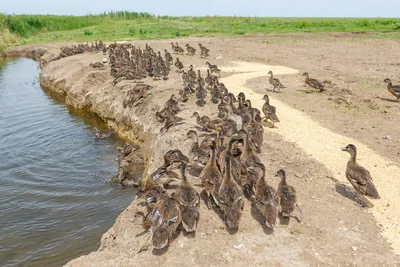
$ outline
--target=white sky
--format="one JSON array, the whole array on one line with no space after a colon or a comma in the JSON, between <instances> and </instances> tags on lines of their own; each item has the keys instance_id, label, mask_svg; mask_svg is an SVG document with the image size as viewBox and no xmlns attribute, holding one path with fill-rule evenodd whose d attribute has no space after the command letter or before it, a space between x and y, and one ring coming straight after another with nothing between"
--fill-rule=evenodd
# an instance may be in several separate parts
<instances>
[{"instance_id":1,"label":"white sky","mask_svg":"<svg viewBox=\"0 0 400 267\"><path fill-rule=\"evenodd\" d=\"M276 17L388 17L395 18L400 16L400 0L273 0L200 0L196 1L192 0L94 0L69 0L65 1L55 0L0 0L0 12L11 14L42 14L75 15L85 15L90 13L94 14L112 10L125 10L147 12L157 15L184 16L194 16L217 15L226 16L230 15L245 16Z\"/></svg>"}]
</instances>

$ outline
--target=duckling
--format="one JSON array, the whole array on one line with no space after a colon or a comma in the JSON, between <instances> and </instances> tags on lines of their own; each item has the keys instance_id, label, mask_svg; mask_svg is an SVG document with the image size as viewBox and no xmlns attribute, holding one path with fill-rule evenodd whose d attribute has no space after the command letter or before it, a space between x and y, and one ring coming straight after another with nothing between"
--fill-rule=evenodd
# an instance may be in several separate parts
<instances>
[{"instance_id":1,"label":"duckling","mask_svg":"<svg viewBox=\"0 0 400 267\"><path fill-rule=\"evenodd\" d=\"M194 83L196 82L197 77L196 73L193 69L193 65L191 65L190 64L189 69L187 73L190 81Z\"/></svg>"},{"instance_id":2,"label":"duckling","mask_svg":"<svg viewBox=\"0 0 400 267\"><path fill-rule=\"evenodd\" d=\"M180 177L174 172L168 169L172 164L177 163L189 163L189 158L184 155L180 150L170 150L165 153L163 157L164 161L164 163L150 175L150 180L152 185L166 185L172 182L172 181L176 181L180 180Z\"/></svg>"},{"instance_id":3,"label":"duckling","mask_svg":"<svg viewBox=\"0 0 400 267\"><path fill-rule=\"evenodd\" d=\"M380 197L377 190L372 181L372 178L370 173L368 170L361 166L356 162L357 150L354 144L350 144L343 148L342 147L342 151L346 151L350 153L351 157L347 164L346 173L346 177L358 193L375 199L379 199Z\"/></svg>"},{"instance_id":4,"label":"duckling","mask_svg":"<svg viewBox=\"0 0 400 267\"><path fill-rule=\"evenodd\" d=\"M206 84L204 78L201 77L201 73L199 69L198 71L197 78L197 84L198 84L204 87Z\"/></svg>"},{"instance_id":5,"label":"duckling","mask_svg":"<svg viewBox=\"0 0 400 267\"><path fill-rule=\"evenodd\" d=\"M296 204L299 209L300 213L302 212L301 211L296 201L297 201L296 191L294 187L287 184L285 171L282 169L280 169L275 176L277 176L281 178L281 180L278 186L278 191L277 191L280 201L281 208L280 213L282 217L290 217L290 216L294 209L294 208Z\"/></svg>"},{"instance_id":6,"label":"duckling","mask_svg":"<svg viewBox=\"0 0 400 267\"><path fill-rule=\"evenodd\" d=\"M240 139L228 138L228 143L227 148L223 149L225 150L220 151L217 162L220 169L221 173L225 173L226 169L225 158L226 160L226 156L229 152L232 156L233 148L237 148L237 144L241 141ZM231 166L232 174L236 182L242 187L245 183L244 178L241 174L242 168L241 162L238 161L235 157L231 157ZM229 146L231 139L233 143L229 149ZM221 140L222 145L224 141L225 140ZM222 136L220 134L219 138L221 139Z\"/></svg>"},{"instance_id":7,"label":"duckling","mask_svg":"<svg viewBox=\"0 0 400 267\"><path fill-rule=\"evenodd\" d=\"M255 194L255 200L256 206L259 211L263 216L264 221L266 226L272 229L275 225L278 217L280 206L280 200L276 190L268 184L265 178L265 167L262 163L258 163L262 171L262 174L257 181L256 185Z\"/></svg>"},{"instance_id":8,"label":"duckling","mask_svg":"<svg viewBox=\"0 0 400 267\"><path fill-rule=\"evenodd\" d=\"M165 103L165 107L175 112L176 113L178 113L180 110L179 106L179 102L178 102L176 97L175 94L172 94L169 100Z\"/></svg>"},{"instance_id":9,"label":"duckling","mask_svg":"<svg viewBox=\"0 0 400 267\"><path fill-rule=\"evenodd\" d=\"M306 72L302 75L305 76L305 83L311 87L317 89L321 92L325 90L324 85L318 80L313 78L309 78L309 74Z\"/></svg>"},{"instance_id":10,"label":"duckling","mask_svg":"<svg viewBox=\"0 0 400 267\"><path fill-rule=\"evenodd\" d=\"M96 127L94 127L95 133L95 137L98 139L106 139L110 137L110 136L114 134L114 133L111 127L109 125L107 132L102 132Z\"/></svg>"},{"instance_id":11,"label":"duckling","mask_svg":"<svg viewBox=\"0 0 400 267\"><path fill-rule=\"evenodd\" d=\"M207 64L209 69L211 73L217 73L220 77L220 74L221 70L216 66L218 65L213 65L207 61L206 64Z\"/></svg>"},{"instance_id":12,"label":"duckling","mask_svg":"<svg viewBox=\"0 0 400 267\"><path fill-rule=\"evenodd\" d=\"M186 165L185 163L181 163L181 182L179 186L175 192L175 197L177 201L180 205L182 220L182 225L186 232L194 232L196 229L200 214L198 209L200 204L200 195L196 190L190 183L185 175Z\"/></svg>"},{"instance_id":13,"label":"duckling","mask_svg":"<svg viewBox=\"0 0 400 267\"><path fill-rule=\"evenodd\" d=\"M175 112L167 107L166 107L160 111L155 113L156 116L158 121L161 123L165 122L168 117L175 116L176 114Z\"/></svg>"},{"instance_id":14,"label":"duckling","mask_svg":"<svg viewBox=\"0 0 400 267\"><path fill-rule=\"evenodd\" d=\"M165 123L163 127L160 130L160 134L163 135L172 127L176 125L180 125L184 119L180 117L173 115L175 116L169 116L165 119Z\"/></svg>"},{"instance_id":15,"label":"duckling","mask_svg":"<svg viewBox=\"0 0 400 267\"><path fill-rule=\"evenodd\" d=\"M187 52L187 54L191 56L195 55L196 49L192 47L188 44L185 45Z\"/></svg>"},{"instance_id":16,"label":"duckling","mask_svg":"<svg viewBox=\"0 0 400 267\"><path fill-rule=\"evenodd\" d=\"M168 53L167 49L164 49L164 54L165 60L166 62L173 63L173 58L169 52Z\"/></svg>"},{"instance_id":17,"label":"duckling","mask_svg":"<svg viewBox=\"0 0 400 267\"><path fill-rule=\"evenodd\" d=\"M152 243L154 248L158 250L164 248L169 245L172 239L173 235L176 231L182 220L182 216L180 211L179 204L174 198L170 197L166 197L158 200L155 208L153 214L152 237Z\"/></svg>"},{"instance_id":18,"label":"duckling","mask_svg":"<svg viewBox=\"0 0 400 267\"><path fill-rule=\"evenodd\" d=\"M181 102L186 103L188 101L189 97L189 96L186 92L185 90L179 90L180 100Z\"/></svg>"},{"instance_id":19,"label":"duckling","mask_svg":"<svg viewBox=\"0 0 400 267\"><path fill-rule=\"evenodd\" d=\"M210 50L204 46L200 43L199 42L200 53L201 58L205 58L209 57L209 54L208 54Z\"/></svg>"},{"instance_id":20,"label":"duckling","mask_svg":"<svg viewBox=\"0 0 400 267\"><path fill-rule=\"evenodd\" d=\"M184 49L178 45L177 41L175 47L175 49L177 54L184 54Z\"/></svg>"},{"instance_id":21,"label":"duckling","mask_svg":"<svg viewBox=\"0 0 400 267\"><path fill-rule=\"evenodd\" d=\"M196 96L198 100L196 102L197 105L201 107L203 107L206 103L205 98L206 100L207 94L207 92L203 86L199 85L196 88Z\"/></svg>"},{"instance_id":22,"label":"duckling","mask_svg":"<svg viewBox=\"0 0 400 267\"><path fill-rule=\"evenodd\" d=\"M254 153L254 149L251 147L248 133L244 130L240 130L239 133L239 137L243 139L243 148L242 152L240 156L240 160L247 166L245 167L250 167L254 166L258 163L260 163L260 161L259 157L255 154Z\"/></svg>"},{"instance_id":23,"label":"duckling","mask_svg":"<svg viewBox=\"0 0 400 267\"><path fill-rule=\"evenodd\" d=\"M387 78L383 81L386 83L387 83L387 88L389 92L397 98L397 101L400 101L400 85L392 85L391 79Z\"/></svg>"},{"instance_id":24,"label":"duckling","mask_svg":"<svg viewBox=\"0 0 400 267\"><path fill-rule=\"evenodd\" d=\"M182 72L182 71L184 67L182 63L179 59L180 58L176 58L176 62L174 64L178 70L177 72Z\"/></svg>"},{"instance_id":25,"label":"duckling","mask_svg":"<svg viewBox=\"0 0 400 267\"><path fill-rule=\"evenodd\" d=\"M201 148L207 148L211 151L211 155L205 167L199 176L201 180L204 187L204 190L207 196L207 205L208 209L212 209L211 197L217 205L218 201L218 194L220 185L222 180L222 176L218 168L216 161L216 143L214 139L209 143L203 143Z\"/></svg>"},{"instance_id":26,"label":"duckling","mask_svg":"<svg viewBox=\"0 0 400 267\"><path fill-rule=\"evenodd\" d=\"M183 84L186 85L190 83L190 80L188 75L183 69L182 74L182 76Z\"/></svg>"},{"instance_id":27,"label":"duckling","mask_svg":"<svg viewBox=\"0 0 400 267\"><path fill-rule=\"evenodd\" d=\"M249 135L252 140L258 148L262 146L263 141L263 137L264 131L263 127L260 123L256 121L256 117L257 113L253 110L252 109L250 113L251 117L250 121L243 126L243 128Z\"/></svg>"},{"instance_id":28,"label":"duckling","mask_svg":"<svg viewBox=\"0 0 400 267\"><path fill-rule=\"evenodd\" d=\"M265 102L262 108L262 110L265 116L265 120L268 121L268 119L272 121L272 128L274 128L274 124L275 122L279 122L279 120L276 114L276 108L273 106L269 104L269 99L268 95L264 95L263 100L265 100Z\"/></svg>"},{"instance_id":29,"label":"duckling","mask_svg":"<svg viewBox=\"0 0 400 267\"><path fill-rule=\"evenodd\" d=\"M205 164L208 160L209 159L207 151L203 150L205 149L200 148L198 138L197 132L193 130L189 130L191 131L188 131L187 136L188 138L193 140L193 142L191 146L190 147L189 152L191 155L192 159L195 159Z\"/></svg>"},{"instance_id":30,"label":"duckling","mask_svg":"<svg viewBox=\"0 0 400 267\"><path fill-rule=\"evenodd\" d=\"M200 126L202 130L206 129L207 124L203 119L203 117L200 117L199 113L197 111L193 113L191 117L191 118L195 117L196 119L196 123Z\"/></svg>"},{"instance_id":31,"label":"duckling","mask_svg":"<svg viewBox=\"0 0 400 267\"><path fill-rule=\"evenodd\" d=\"M211 75L210 72L209 68L208 70L207 68L207 75L205 79L205 83L206 83L208 87L212 87L214 84L214 80Z\"/></svg>"},{"instance_id":32,"label":"duckling","mask_svg":"<svg viewBox=\"0 0 400 267\"><path fill-rule=\"evenodd\" d=\"M279 79L273 77L273 73L274 72L270 71L267 73L270 75L269 82L273 87L273 92L275 92L275 89L278 88L280 92L281 87L282 88L286 88L287 87L283 86Z\"/></svg>"},{"instance_id":33,"label":"duckling","mask_svg":"<svg viewBox=\"0 0 400 267\"><path fill-rule=\"evenodd\" d=\"M239 227L239 223L242 213L244 205L243 192L241 187L235 180L232 176L231 163L231 155L228 148L228 152L225 159L226 165L224 176L219 189L218 196L219 206L221 210L224 215L224 219L226 224L228 228L232 229L236 229ZM231 140L229 147L231 148L231 143L235 140Z\"/></svg>"}]
</instances>

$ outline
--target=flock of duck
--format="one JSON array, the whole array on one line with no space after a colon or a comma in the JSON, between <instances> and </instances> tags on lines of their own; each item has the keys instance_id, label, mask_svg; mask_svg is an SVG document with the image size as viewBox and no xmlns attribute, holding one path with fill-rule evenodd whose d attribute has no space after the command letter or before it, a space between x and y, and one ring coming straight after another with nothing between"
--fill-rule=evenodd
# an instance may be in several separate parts
<instances>
[{"instance_id":1,"label":"flock of duck","mask_svg":"<svg viewBox=\"0 0 400 267\"><path fill-rule=\"evenodd\" d=\"M140 204L147 207L147 213L137 212L137 216L142 217L142 226L150 233L153 247L157 249L163 249L169 245L174 235L180 228L189 233L195 232L200 216L199 207L202 194L207 207L221 214L227 228L233 230L239 227L246 197L256 207L262 218L261 224L273 229L279 215L287 218L296 217L301 221L302 213L297 201L296 189L288 183L285 171L281 169L275 173L280 179L277 189L270 185L266 177L265 167L260 158L264 129L261 121L271 121L271 128L279 120L276 114L276 108L270 104L268 95L263 96L264 104L261 110L254 108L243 91L237 95L232 94L218 78L222 70L208 61L206 74L203 78L200 70L195 71L193 65L189 65L187 72L177 56L174 63L177 72L181 73L183 86L179 93L180 99L174 93L168 98L163 109L156 113L157 120L161 123L160 134L165 134L172 127L177 127L185 120L177 115L181 110L180 104L194 98L197 105L202 108L208 101L216 105L218 116L213 118L200 114L200 109L193 113L192 117L199 127L187 131L187 138L193 140L187 157L178 149L170 149L163 157L164 163L151 174L142 189L137 194L145 200ZM168 79L173 61L172 55L165 49L163 57L146 44L143 50L130 44L113 44L108 47L111 75L115 78L114 85L122 79L138 80L147 77ZM349 152L351 156L346 169L346 177L359 194L379 199L379 194L372 181L370 172L356 162L357 148L350 144L341 150ZM123 103L124 107L130 107L153 87L139 82L136 87L129 91ZM305 83L321 92L325 90L323 83L311 77L305 71ZM269 71L269 82L273 87L272 92L286 87ZM389 79L384 79L391 93L400 99L400 85L393 86ZM187 175L199 178L204 189L199 193ZM184 54L185 50L177 44L171 43L173 54ZM209 57L209 50L199 43L201 59ZM173 194L169 194L166 188L174 181L180 181ZM187 55L193 56L197 53L195 48L186 43ZM180 174L176 173L173 169L180 169ZM296 205L299 212L294 216ZM101 50L105 49L101 46L95 45Z\"/></svg>"}]
</instances>

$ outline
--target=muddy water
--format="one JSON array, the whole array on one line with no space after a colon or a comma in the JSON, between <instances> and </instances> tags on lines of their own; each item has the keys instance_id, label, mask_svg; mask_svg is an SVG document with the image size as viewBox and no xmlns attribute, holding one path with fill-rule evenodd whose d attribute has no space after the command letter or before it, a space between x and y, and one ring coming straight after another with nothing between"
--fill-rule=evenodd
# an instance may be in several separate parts
<instances>
[{"instance_id":1,"label":"muddy water","mask_svg":"<svg viewBox=\"0 0 400 267\"><path fill-rule=\"evenodd\" d=\"M68 108L63 103L63 99L56 98L40 88L37 79L39 71L37 63L28 59L17 59L3 63L0 67L0 266L59 266L78 256L97 250L101 236L113 223L122 210L127 207L134 197L133 190L122 189L108 182L115 175L117 151L116 147L121 141L114 138L107 140L94 140L92 131L94 126L102 128L106 127L95 115Z\"/></svg>"}]
</instances>

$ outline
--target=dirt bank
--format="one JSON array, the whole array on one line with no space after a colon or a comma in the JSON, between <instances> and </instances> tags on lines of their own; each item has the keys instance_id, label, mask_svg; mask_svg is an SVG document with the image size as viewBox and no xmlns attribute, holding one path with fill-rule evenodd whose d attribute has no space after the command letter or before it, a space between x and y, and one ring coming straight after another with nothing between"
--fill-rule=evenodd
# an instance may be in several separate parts
<instances>
[{"instance_id":1,"label":"dirt bank","mask_svg":"<svg viewBox=\"0 0 400 267\"><path fill-rule=\"evenodd\" d=\"M266 130L261 158L267 169L267 176L272 185L276 186L279 181L272 175L280 168L287 169L289 182L297 188L303 212L303 222L283 222L272 232L264 231L253 217L250 203L246 202L239 232L232 236L223 229L224 224L215 213L201 205L199 226L195 237L178 236L165 254L153 255L152 250L137 254L144 240L141 227L134 217L135 212L139 209L135 201L119 216L114 226L103 236L99 250L70 262L66 266L152 266L162 264L166 266L249 266L268 265L277 266L399 266L399 258L393 252L389 244L382 235L381 223L368 210L360 208L353 200L343 176L346 155L337 155L341 145L349 141L361 144L357 137L341 140L338 131L311 117L280 102L276 103L282 123L277 125L278 129ZM182 106L180 116L186 119L185 124L171 128L163 137L158 134L162 125L156 122L154 113L160 109L171 94L181 89L181 76L171 72L169 80L160 82L146 81L153 86L146 98L133 109L123 109L122 104L130 83L122 82L112 87L108 66L103 69L92 69L89 64L102 60L103 54L83 54L51 62L42 69L41 82L56 92L67 95L67 104L91 109L131 138L145 145L148 162L146 173L150 173L161 164L163 154L173 147L187 153L190 143L186 139L186 132L195 127L195 121L189 117L195 109L202 115L217 116L217 107L209 102L204 108L198 108L193 97ZM258 38L228 39L201 39L203 44L212 49L212 61L224 67L223 81L232 92L244 90L259 109L257 90L266 86L259 68L261 63L272 65L278 75L280 70L286 70L283 82L290 81L290 86L284 93L271 96L273 105L275 96L285 103L285 95L297 95L296 87L301 89L303 79L294 74L307 68L314 70L326 64L308 57L309 64L298 62L290 56L303 56L307 53L298 47L317 47L317 53L331 55L333 48L332 37L325 41L317 39L304 40L301 36L277 37L262 37ZM360 159L368 168L373 163L366 160L377 154L360 144ZM194 64L195 68L205 67L205 61L195 57L181 56L184 65ZM381 195L385 196L388 185L383 184L394 177L378 176L377 181ZM333 96L299 93L304 100L310 98L317 102ZM170 48L169 41L148 42L156 49ZM340 105L325 108L323 112L335 115ZM382 210L389 200L384 196L382 202L372 202ZM252 78L250 86L256 91L243 87L246 81ZM376 163L379 168L386 168L384 159ZM396 163L396 158L387 153L383 155ZM236 65L233 61L248 61L248 64ZM342 120L332 115L330 123ZM327 149L320 145L331 141ZM347 40L347 47L354 44L352 40ZM197 43L198 39L188 39L189 42ZM399 231L398 226L394 224L394 231ZM385 46L390 46L392 41L388 40ZM346 41L338 41L346 47ZM136 42L143 47L144 42ZM355 96L353 102L359 103ZM380 175L378 170L372 174ZM201 182L193 180L194 185ZM285 69L276 66L290 67Z\"/></svg>"}]
</instances>

